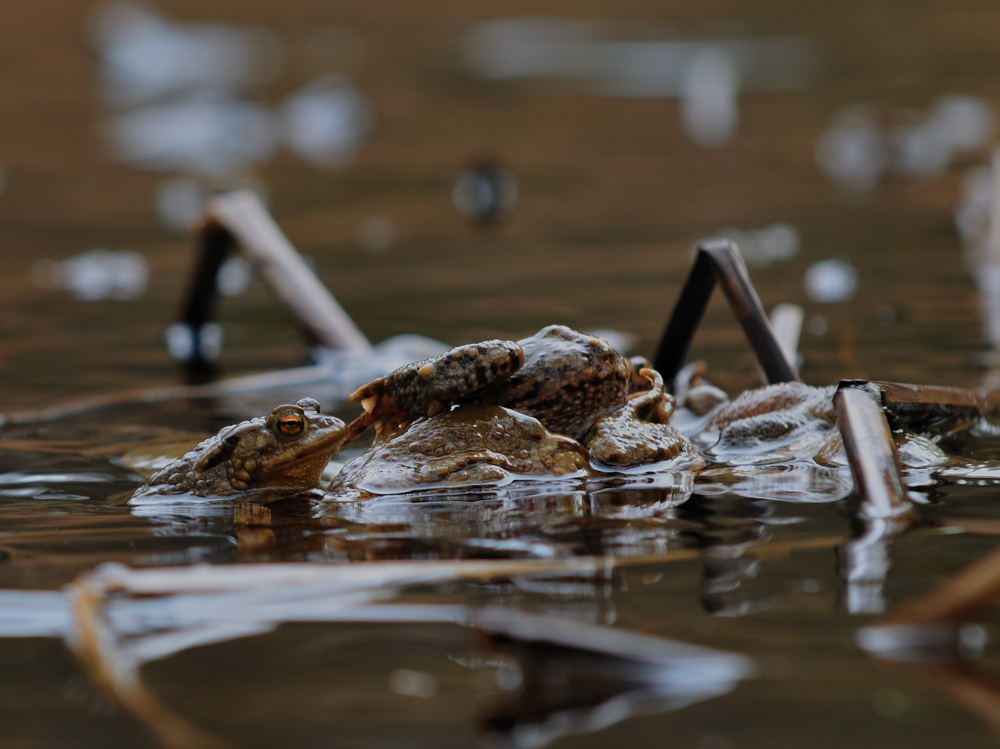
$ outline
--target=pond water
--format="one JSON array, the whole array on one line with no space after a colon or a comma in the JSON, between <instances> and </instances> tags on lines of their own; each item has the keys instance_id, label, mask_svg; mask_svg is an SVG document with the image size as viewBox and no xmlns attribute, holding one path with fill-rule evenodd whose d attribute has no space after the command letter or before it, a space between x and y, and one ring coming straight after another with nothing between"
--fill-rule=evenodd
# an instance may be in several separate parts
<instances>
[{"instance_id":1,"label":"pond water","mask_svg":"<svg viewBox=\"0 0 1000 749\"><path fill-rule=\"evenodd\" d=\"M825 10L784 2L562 4L363 3L355 7L173 0L158 7L57 0L5 9L0 52L0 413L28 412L94 395L179 383L181 376L164 343L194 259L191 225L208 193L248 187L259 192L288 236L372 342L411 332L453 344L530 334L549 323L620 332L632 352L651 356L700 238L724 234L739 240L766 308L785 302L802 306L801 374L812 385L853 378L996 387L997 306L988 235L989 163L999 98L998 8L978 3L847 2ZM972 633L987 643L963 673L978 673L978 691L943 667L878 663L856 644L857 631L944 581L994 548L996 484L942 483L920 493L919 524L868 558L881 572L851 577L849 559L865 541L853 495L841 500L819 477L788 492L765 484L735 492L641 486L377 500L321 507L300 499L275 504L267 526L238 523L229 504L183 509L122 504L143 479L124 459L149 445L199 440L226 424L307 394L344 419L358 413L334 386L121 405L0 428L0 590L56 591L106 561L142 568L292 562L347 565L379 560L615 558L602 573L510 576L404 586L392 600L420 604L498 607L654 636L749 657L754 672L715 690L695 677L673 694L614 701L629 689L597 679L579 699L551 672L544 700L524 684L531 667L486 652L465 627L443 621L289 623L255 635L187 648L142 668L146 686L190 722L240 746L603 746L618 744L724 749L781 746L992 746L999 721L987 674L1000 667L996 617L988 613ZM156 746L152 729L101 691L58 637L0 638L0 744L13 747ZM271 295L234 264L218 311L223 335L220 366L226 376L301 366L309 353ZM710 307L690 355L707 361L713 381L732 394L761 382L740 328L720 296ZM994 439L967 448L983 461L1000 456Z\"/></svg>"}]
</instances>

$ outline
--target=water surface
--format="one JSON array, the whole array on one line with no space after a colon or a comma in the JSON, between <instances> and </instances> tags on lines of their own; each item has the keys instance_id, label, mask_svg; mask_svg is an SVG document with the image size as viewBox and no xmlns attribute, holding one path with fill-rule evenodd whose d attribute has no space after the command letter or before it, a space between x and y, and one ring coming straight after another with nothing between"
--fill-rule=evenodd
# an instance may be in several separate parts
<instances>
[{"instance_id":1,"label":"water surface","mask_svg":"<svg viewBox=\"0 0 1000 749\"><path fill-rule=\"evenodd\" d=\"M473 8L453 3L314 8L305 3L171 2L160 7L167 28L250 46L252 62L230 69L217 60L166 83L110 76L96 2L64 0L8 8L0 37L0 298L0 413L36 409L94 394L176 383L181 377L162 344L194 257L183 215L163 210L213 190L251 186L266 194L275 218L371 340L412 332L455 344L497 336L520 337L551 323L624 332L636 353L651 353L685 274L693 241L728 228L747 233L785 222L798 236L797 253L750 269L766 308L788 301L804 306L801 375L815 385L852 377L977 386L997 380L976 278L952 221L967 169L988 162L991 139L922 168L901 166L899 139L930 117L939 97L961 93L998 108L997 10L974 3L848 3L822 12L782 1L678 6L533 4ZM853 497L829 502L825 484L800 486L792 496L764 488L754 496L638 488L389 500L322 507L299 499L274 506L270 527L240 525L228 505L181 511L130 508L121 501L143 478L121 458L143 444L201 439L223 425L295 398L265 393L225 399L120 406L0 431L0 589L57 590L107 560L137 568L215 564L440 559L657 558L596 575L453 583L406 589L400 601L504 607L621 628L750 656L758 672L728 692L681 707L662 702L645 713L577 733L547 735L553 746L676 746L716 749L803 744L818 746L991 746L991 724L956 701L933 669L882 666L856 646L856 631L993 550L996 485L941 485L922 493L921 525L888 545L886 577L848 582L844 546L860 534ZM496 731L498 725L531 725L533 707L504 685L503 659L482 653L468 630L455 624L292 623L263 634L187 650L144 667L148 687L195 723L246 746L504 745L539 734ZM689 44L792 39L807 53L808 73L770 87L748 68L737 86L712 52L678 89L608 90L568 63L548 75L486 76L462 56L477 22L528 15L549 16L596 45L651 43L658 56ZM58 639L0 639L0 735L9 746L153 746L152 733L93 685ZM222 299L223 370L235 374L295 366L309 359L296 333L262 285L252 282L242 295ZM167 162L128 158L107 139L121 117L152 113L155 123L202 114L217 130L206 155ZM149 272L145 288L86 302L51 274L55 265L97 248L139 252ZM711 305L691 356L707 359L713 381L732 393L760 382L739 327L720 299ZM452 203L454 180L483 161L502 165L517 180L517 206L498 224L471 224ZM825 173L815 154L825 132L846 122L875 138L886 168L845 183ZM856 292L837 303L812 302L802 282L812 264L836 257L857 270ZM729 116L707 145L684 129L706 109ZM987 675L997 667L997 648L989 643L971 668ZM967 448L979 459L995 459L995 439ZM354 407L326 397L325 409L350 418ZM996 634L995 616L985 615L983 632Z\"/></svg>"}]
</instances>

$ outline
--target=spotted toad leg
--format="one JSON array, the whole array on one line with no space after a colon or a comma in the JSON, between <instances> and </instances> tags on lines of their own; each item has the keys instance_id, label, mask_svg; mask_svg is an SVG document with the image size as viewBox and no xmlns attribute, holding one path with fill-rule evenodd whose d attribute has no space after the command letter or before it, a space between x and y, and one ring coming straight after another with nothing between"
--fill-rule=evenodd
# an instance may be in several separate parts
<instances>
[{"instance_id":1,"label":"spotted toad leg","mask_svg":"<svg viewBox=\"0 0 1000 749\"><path fill-rule=\"evenodd\" d=\"M656 371L647 368L640 371L652 384L651 389L634 394L624 408L598 420L584 440L595 463L617 469L667 461L677 470L696 469L703 466L704 462L695 450L691 442L668 423L676 404L672 396L664 392L662 378Z\"/></svg>"},{"instance_id":2,"label":"spotted toad leg","mask_svg":"<svg viewBox=\"0 0 1000 749\"><path fill-rule=\"evenodd\" d=\"M434 416L450 405L467 399L471 394L508 378L523 365L524 357L521 347L513 341L493 340L458 347L437 357L409 364L360 388L349 397L352 402L360 402L366 412L348 426L348 441L353 440L370 426L374 426L378 435L389 434L401 425L420 417Z\"/></svg>"}]
</instances>

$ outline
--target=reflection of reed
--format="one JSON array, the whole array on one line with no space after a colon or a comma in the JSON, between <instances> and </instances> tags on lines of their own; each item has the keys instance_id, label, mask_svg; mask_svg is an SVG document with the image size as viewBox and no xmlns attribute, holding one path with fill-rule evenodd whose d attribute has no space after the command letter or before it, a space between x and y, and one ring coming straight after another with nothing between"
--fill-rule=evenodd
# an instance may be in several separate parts
<instances>
[{"instance_id":1,"label":"reflection of reed","mask_svg":"<svg viewBox=\"0 0 1000 749\"><path fill-rule=\"evenodd\" d=\"M940 666L929 666L922 669L922 673L960 707L979 716L990 728L995 735L1000 737L1000 680L995 677L979 673L973 669L961 664L949 664Z\"/></svg>"},{"instance_id":2,"label":"reflection of reed","mask_svg":"<svg viewBox=\"0 0 1000 749\"><path fill-rule=\"evenodd\" d=\"M905 626L916 626L928 624L961 624L986 608L995 605L1000 595L1000 550L997 550L970 565L931 592L909 603L886 621L886 625Z\"/></svg>"},{"instance_id":3,"label":"reflection of reed","mask_svg":"<svg viewBox=\"0 0 1000 749\"><path fill-rule=\"evenodd\" d=\"M219 749L230 746L228 742L196 726L173 710L146 687L139 673L139 664L126 656L118 649L117 638L109 631L105 617L109 590L102 586L99 578L92 577L81 585L76 585L72 598L73 648L93 682L110 692L124 707L153 731L164 746L170 749Z\"/></svg>"},{"instance_id":4,"label":"reflection of reed","mask_svg":"<svg viewBox=\"0 0 1000 749\"><path fill-rule=\"evenodd\" d=\"M996 735L1000 735L1000 679L977 671L964 660L977 654L982 645L982 632L969 620L1000 602L1000 548L973 563L927 594L914 600L873 626L860 629L857 642L874 657L892 664L896 669L932 683L958 705L982 718ZM959 521L956 525L975 527L980 531L997 533L995 521Z\"/></svg>"},{"instance_id":5,"label":"reflection of reed","mask_svg":"<svg viewBox=\"0 0 1000 749\"><path fill-rule=\"evenodd\" d=\"M166 747L206 749L228 745L176 713L145 686L140 673L141 665L195 647L266 632L284 622L446 622L472 626L494 637L550 645L565 659L567 650L582 653L583 672L597 674L596 680L625 678L630 688L659 686L654 703L644 691L636 709L653 704L665 710L724 693L753 670L746 658L616 629L511 611L440 605L378 604L402 586L469 580L485 581L516 576L581 576L585 579L601 579L619 563L613 559L592 557L561 560L378 563L330 566L305 564L134 570L108 564L80 577L69 591L70 621L64 635L94 683L109 691L130 712L149 727ZM43 624L35 633L51 634L51 602L46 596ZM623 688L617 687L598 701L616 698ZM24 634L28 625L22 611L19 633ZM616 722L632 712L616 710ZM605 665L594 671L595 654ZM607 718L597 715L597 725L606 725ZM589 726L589 720L576 720L573 725ZM662 554L660 562L678 558Z\"/></svg>"},{"instance_id":6,"label":"reflection of reed","mask_svg":"<svg viewBox=\"0 0 1000 749\"><path fill-rule=\"evenodd\" d=\"M406 585L428 585L460 580L487 582L508 579L541 589L550 581L563 585L575 579L581 587L605 585L612 570L698 560L704 552L698 549L682 549L622 558L597 557L533 560L413 561L341 564L267 564L196 568L151 568L135 571L110 563L79 577L66 594L44 591L0 591L0 637L64 637L94 682L106 689L171 747L216 746L214 739L176 714L143 684L140 669L147 662L168 657L189 648L267 632L282 622L304 621L456 622L486 627L481 611L452 606L420 606L378 603ZM748 546L742 553L763 558L782 557L798 550L829 548L845 540L841 537L823 537ZM677 693L656 698L655 703L676 705ZM608 629L598 626L588 630L593 639ZM650 704L640 692L635 710ZM517 612L502 612L512 619L511 627L519 621ZM615 636L628 638L629 633L614 629ZM495 616L488 631L499 631ZM550 626L535 631L555 631Z\"/></svg>"}]
</instances>

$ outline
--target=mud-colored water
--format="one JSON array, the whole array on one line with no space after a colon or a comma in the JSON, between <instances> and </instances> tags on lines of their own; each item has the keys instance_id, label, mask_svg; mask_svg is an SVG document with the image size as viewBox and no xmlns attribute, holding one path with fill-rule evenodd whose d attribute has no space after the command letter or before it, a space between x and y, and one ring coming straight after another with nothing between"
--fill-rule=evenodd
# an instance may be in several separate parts
<instances>
[{"instance_id":1,"label":"mud-colored water","mask_svg":"<svg viewBox=\"0 0 1000 749\"><path fill-rule=\"evenodd\" d=\"M365 3L352 8L303 3L169 2L164 23L210 22L265 30L250 53L255 77L214 81L216 97L239 106L277 143L240 164L236 121L217 119L224 137L181 164L128 163L108 133L112 119L140 113L168 125L151 143L161 145L179 130L167 107L191 103L191 81L125 92L111 83L98 3L61 0L7 7L0 35L0 413L30 410L99 393L176 383L181 378L163 343L194 256L191 236L164 217L165 195L250 185L265 193L275 218L371 340L413 332L454 344L497 336L520 337L553 322L629 334L633 352L651 354L687 270L692 242L726 228L749 232L781 222L795 228L795 251L749 268L766 307L789 301L805 308L801 373L814 385L852 377L974 386L997 383L978 278L952 220L968 169L988 162L992 136L952 150L917 144L940 96L962 94L1000 112L998 9L977 3L845 3L826 10L786 3L504 5ZM502 661L482 655L466 629L445 623L301 623L181 652L142 669L148 687L189 720L243 746L497 745L742 747L988 746L998 717L930 666L882 666L856 644L856 632L994 549L997 486L943 483L920 493L919 525L887 545L888 573L853 581L843 562L861 533L854 497L840 500L821 479L733 494L636 487L318 505L297 499L273 506L268 527L240 524L227 504L197 512L122 505L143 479L121 459L146 443L197 440L227 423L289 400L287 392L225 398L112 407L53 421L0 428L0 589L56 590L107 560L137 568L263 562L354 563L375 560L660 556L594 576L530 577L407 588L402 601L503 607L621 628L749 656L757 673L718 695L654 703L646 710L547 734L495 728L530 724L543 709L504 680ZM631 95L597 63L593 46L546 76L490 78L462 58L476 22L530 15L592 22L573 33L601 43L742 40L752 57L766 38L794 38L802 76L779 75L709 55L697 75L679 65L690 95ZM59 639L0 638L0 745L14 747L155 746L152 731L95 686ZM285 368L308 360L303 344L263 285L221 302L226 375ZM751 356L730 310L717 298L708 311L691 356L707 359L713 381L732 393L759 383ZM504 165L517 182L517 205L504 221L484 227L463 219L451 196L461 170L487 157ZM135 251L145 260L149 283L121 286L115 298L84 302L65 260L96 248ZM291 96L323 77L341 107L311 152L293 146ZM835 303L811 300L802 281L814 262L839 257L856 270L856 290ZM862 164L843 185L817 163L818 143L844 119L853 124L837 163ZM666 86L666 58L654 56L621 80ZM985 675L996 669L1000 650L989 642L967 669ZM699 111L692 92L708 91L713 121L685 126ZM995 439L967 447L977 459L997 459ZM126 67L133 73L154 47L147 38ZM325 409L347 418L357 409L326 397ZM561 26L533 38L557 50ZM977 633L996 635L996 617L987 612ZM151 70L180 69L190 51ZM738 94L725 65L740 64ZM604 46L607 61L624 48Z\"/></svg>"}]
</instances>

